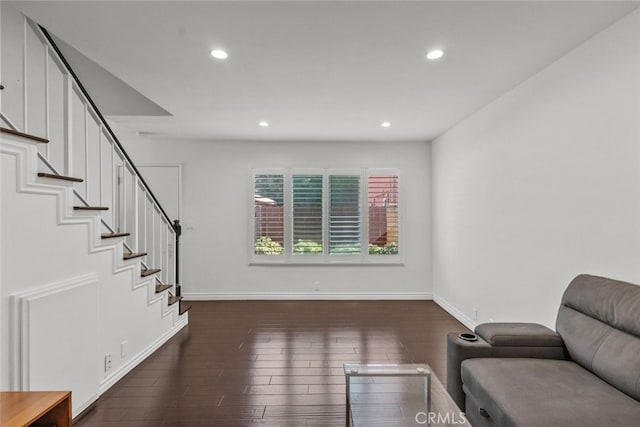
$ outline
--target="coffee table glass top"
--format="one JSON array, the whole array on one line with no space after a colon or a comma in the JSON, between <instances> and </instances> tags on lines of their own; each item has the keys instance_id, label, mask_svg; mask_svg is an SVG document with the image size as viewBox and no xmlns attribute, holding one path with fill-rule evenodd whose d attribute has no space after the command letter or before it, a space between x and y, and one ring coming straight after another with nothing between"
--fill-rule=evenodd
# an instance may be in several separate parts
<instances>
[{"instance_id":1,"label":"coffee table glass top","mask_svg":"<svg viewBox=\"0 0 640 427\"><path fill-rule=\"evenodd\" d=\"M458 426L468 424L460 410L455 404L428 365L424 364L344 364L346 394L346 426L415 426L423 425L440 426Z\"/></svg>"},{"instance_id":2,"label":"coffee table glass top","mask_svg":"<svg viewBox=\"0 0 640 427\"><path fill-rule=\"evenodd\" d=\"M344 364L344 371L346 376L356 377L359 376L390 376L394 377L409 376L430 376L431 370L429 366L425 364Z\"/></svg>"}]
</instances>

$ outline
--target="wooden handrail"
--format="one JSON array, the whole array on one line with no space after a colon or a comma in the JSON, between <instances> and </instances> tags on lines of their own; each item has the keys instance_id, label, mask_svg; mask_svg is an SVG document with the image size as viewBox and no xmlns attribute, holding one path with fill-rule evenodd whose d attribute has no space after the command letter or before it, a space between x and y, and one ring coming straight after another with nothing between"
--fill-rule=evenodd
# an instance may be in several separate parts
<instances>
[{"instance_id":1,"label":"wooden handrail","mask_svg":"<svg viewBox=\"0 0 640 427\"><path fill-rule=\"evenodd\" d=\"M32 140L36 142L43 143L49 143L49 140L44 138L39 137L11 129L0 127L0 131L1 133L5 133L13 135Z\"/></svg>"}]
</instances>

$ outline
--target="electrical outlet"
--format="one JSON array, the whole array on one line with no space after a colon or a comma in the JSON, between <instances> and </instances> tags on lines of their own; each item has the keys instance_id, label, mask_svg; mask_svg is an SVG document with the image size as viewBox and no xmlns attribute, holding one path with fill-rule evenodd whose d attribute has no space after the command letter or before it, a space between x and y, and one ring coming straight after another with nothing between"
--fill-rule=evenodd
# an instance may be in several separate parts
<instances>
[{"instance_id":1,"label":"electrical outlet","mask_svg":"<svg viewBox=\"0 0 640 427\"><path fill-rule=\"evenodd\" d=\"M104 368L105 372L109 371L111 369L112 365L112 355L111 353L107 353L105 356L104 363Z\"/></svg>"},{"instance_id":2,"label":"electrical outlet","mask_svg":"<svg viewBox=\"0 0 640 427\"><path fill-rule=\"evenodd\" d=\"M121 343L121 358L123 359L127 357L128 355L128 341L126 340Z\"/></svg>"},{"instance_id":3,"label":"electrical outlet","mask_svg":"<svg viewBox=\"0 0 640 427\"><path fill-rule=\"evenodd\" d=\"M478 320L478 309L474 307L473 310L473 320L476 321Z\"/></svg>"},{"instance_id":4,"label":"electrical outlet","mask_svg":"<svg viewBox=\"0 0 640 427\"><path fill-rule=\"evenodd\" d=\"M318 292L320 289L320 281L315 281L314 284L314 291Z\"/></svg>"}]
</instances>

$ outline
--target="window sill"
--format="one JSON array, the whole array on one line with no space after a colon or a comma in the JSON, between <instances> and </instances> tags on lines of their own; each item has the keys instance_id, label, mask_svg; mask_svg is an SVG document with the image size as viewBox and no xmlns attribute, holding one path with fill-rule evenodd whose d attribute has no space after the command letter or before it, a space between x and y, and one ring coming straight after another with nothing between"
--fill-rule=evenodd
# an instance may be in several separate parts
<instances>
[{"instance_id":1,"label":"window sill","mask_svg":"<svg viewBox=\"0 0 640 427\"><path fill-rule=\"evenodd\" d=\"M276 261L250 260L247 266L274 267L343 267L404 267L405 263L401 260L385 261L386 262L376 261L314 261L290 261L286 260Z\"/></svg>"}]
</instances>

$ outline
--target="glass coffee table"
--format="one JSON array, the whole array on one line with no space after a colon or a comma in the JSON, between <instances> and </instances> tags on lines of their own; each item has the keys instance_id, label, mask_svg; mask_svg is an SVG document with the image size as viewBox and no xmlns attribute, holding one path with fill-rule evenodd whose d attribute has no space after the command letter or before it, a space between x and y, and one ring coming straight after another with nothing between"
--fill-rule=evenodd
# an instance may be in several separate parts
<instances>
[{"instance_id":1,"label":"glass coffee table","mask_svg":"<svg viewBox=\"0 0 640 427\"><path fill-rule=\"evenodd\" d=\"M344 364L346 392L346 425L355 427L382 426L393 427L426 425L435 426L458 426L468 424L463 414L448 394L429 366L425 364Z\"/></svg>"}]
</instances>

